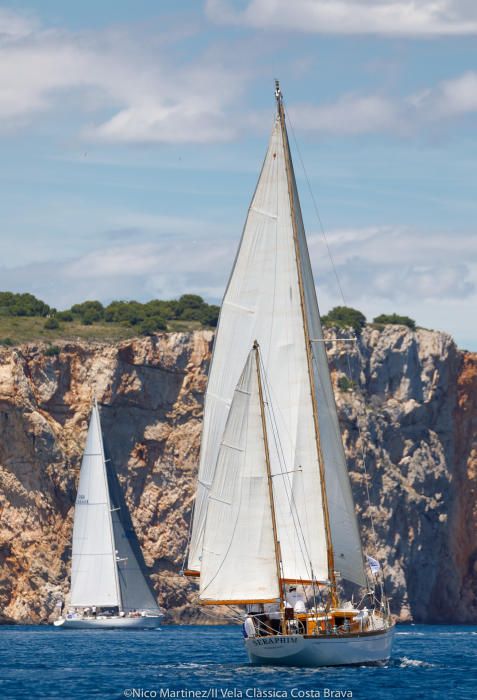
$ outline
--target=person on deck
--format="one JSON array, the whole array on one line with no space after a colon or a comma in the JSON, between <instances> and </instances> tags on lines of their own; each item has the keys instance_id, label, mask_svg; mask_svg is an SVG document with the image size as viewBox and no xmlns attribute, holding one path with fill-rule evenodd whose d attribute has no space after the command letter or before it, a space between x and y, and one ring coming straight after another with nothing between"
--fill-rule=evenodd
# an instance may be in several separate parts
<instances>
[{"instance_id":1,"label":"person on deck","mask_svg":"<svg viewBox=\"0 0 477 700\"><path fill-rule=\"evenodd\" d=\"M294 612L298 614L306 612L306 598L304 590L300 590L295 586L290 586L288 591L286 594L286 601L294 610Z\"/></svg>"}]
</instances>

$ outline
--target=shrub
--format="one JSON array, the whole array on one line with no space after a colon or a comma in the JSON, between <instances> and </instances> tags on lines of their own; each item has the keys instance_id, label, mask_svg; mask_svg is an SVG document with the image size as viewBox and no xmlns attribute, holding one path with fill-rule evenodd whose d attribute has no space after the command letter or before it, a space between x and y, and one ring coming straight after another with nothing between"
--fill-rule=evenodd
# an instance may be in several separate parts
<instances>
[{"instance_id":1,"label":"shrub","mask_svg":"<svg viewBox=\"0 0 477 700\"><path fill-rule=\"evenodd\" d=\"M323 326L324 325L328 327L335 326L342 328L352 327L358 334L366 324L366 318L362 312L353 308L344 306L336 306L328 314L322 317Z\"/></svg>"},{"instance_id":2,"label":"shrub","mask_svg":"<svg viewBox=\"0 0 477 700\"><path fill-rule=\"evenodd\" d=\"M192 294L185 294L180 297L178 301L176 310L177 318L184 320L200 320L200 316L203 309L206 304L201 296Z\"/></svg>"},{"instance_id":3,"label":"shrub","mask_svg":"<svg viewBox=\"0 0 477 700\"><path fill-rule=\"evenodd\" d=\"M58 321L55 317L50 317L45 321L44 328L47 330L53 330L57 329L61 326L60 325Z\"/></svg>"},{"instance_id":4,"label":"shrub","mask_svg":"<svg viewBox=\"0 0 477 700\"><path fill-rule=\"evenodd\" d=\"M215 328L218 322L220 310L219 306L212 305L208 305L201 312L200 320L203 325L208 326Z\"/></svg>"},{"instance_id":5,"label":"shrub","mask_svg":"<svg viewBox=\"0 0 477 700\"><path fill-rule=\"evenodd\" d=\"M100 301L89 301L89 300L80 304L76 304L71 307L70 312L75 316L79 316L84 324L84 319L89 319L84 325L90 325L95 322L102 320L104 316L104 308Z\"/></svg>"},{"instance_id":6,"label":"shrub","mask_svg":"<svg viewBox=\"0 0 477 700\"><path fill-rule=\"evenodd\" d=\"M146 319L142 321L138 324L138 330L141 335L152 335L156 332L160 330L166 330L167 328L166 322L162 318L158 317L152 317Z\"/></svg>"},{"instance_id":7,"label":"shrub","mask_svg":"<svg viewBox=\"0 0 477 700\"><path fill-rule=\"evenodd\" d=\"M394 313L392 314L382 314L374 318L374 323L381 324L403 325L413 330L417 329L415 321L411 318L407 316L402 316Z\"/></svg>"},{"instance_id":8,"label":"shrub","mask_svg":"<svg viewBox=\"0 0 477 700\"><path fill-rule=\"evenodd\" d=\"M171 301L153 300L142 305L142 309L145 317L159 317L165 319L174 319L176 315L178 302L176 301Z\"/></svg>"},{"instance_id":9,"label":"shrub","mask_svg":"<svg viewBox=\"0 0 477 700\"><path fill-rule=\"evenodd\" d=\"M0 345L11 347L12 346L15 344L13 340L10 337L6 337L0 340Z\"/></svg>"},{"instance_id":10,"label":"shrub","mask_svg":"<svg viewBox=\"0 0 477 700\"><path fill-rule=\"evenodd\" d=\"M355 382L344 375L343 375L338 379L337 384L338 388L342 391L346 392L351 390L355 388L356 385Z\"/></svg>"},{"instance_id":11,"label":"shrub","mask_svg":"<svg viewBox=\"0 0 477 700\"><path fill-rule=\"evenodd\" d=\"M69 311L61 311L56 314L56 318L61 321L66 322L73 322L74 318L72 313Z\"/></svg>"},{"instance_id":12,"label":"shrub","mask_svg":"<svg viewBox=\"0 0 477 700\"><path fill-rule=\"evenodd\" d=\"M129 325L136 325L145 318L144 306L138 302L134 301L113 301L104 309L104 319L108 322L113 322L126 323Z\"/></svg>"},{"instance_id":13,"label":"shrub","mask_svg":"<svg viewBox=\"0 0 477 700\"><path fill-rule=\"evenodd\" d=\"M58 356L60 353L60 349L58 346L50 345L45 350L44 354L47 356Z\"/></svg>"},{"instance_id":14,"label":"shrub","mask_svg":"<svg viewBox=\"0 0 477 700\"><path fill-rule=\"evenodd\" d=\"M0 292L0 315L17 316L33 316L46 317L50 312L50 308L47 304L28 293L20 294L9 292Z\"/></svg>"}]
</instances>

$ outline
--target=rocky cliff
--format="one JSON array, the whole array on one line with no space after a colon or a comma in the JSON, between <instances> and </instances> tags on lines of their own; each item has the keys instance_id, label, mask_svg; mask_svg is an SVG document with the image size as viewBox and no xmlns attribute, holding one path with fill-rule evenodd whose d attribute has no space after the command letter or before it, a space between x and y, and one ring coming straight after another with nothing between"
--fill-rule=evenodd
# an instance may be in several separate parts
<instances>
[{"instance_id":1,"label":"rocky cliff","mask_svg":"<svg viewBox=\"0 0 477 700\"><path fill-rule=\"evenodd\" d=\"M197 469L204 390L213 339L211 331L176 333L112 344L88 343L64 343L56 354L42 344L0 349L0 612L19 621L46 622L59 594L68 591L73 504L92 395L100 402L106 447L119 477L160 602L169 610L171 619L194 620L201 616L198 608L190 604L196 596L195 584L179 575L187 539ZM366 544L373 551L370 515L374 517L379 556L387 560L386 577L393 610L403 620L477 622L477 356L459 351L449 336L442 333L388 326L382 329L366 328L356 343L329 342L329 352L353 488ZM362 459L363 449L366 453L367 476L372 506L368 506ZM330 331L329 338L344 337L340 331Z\"/></svg>"}]
</instances>

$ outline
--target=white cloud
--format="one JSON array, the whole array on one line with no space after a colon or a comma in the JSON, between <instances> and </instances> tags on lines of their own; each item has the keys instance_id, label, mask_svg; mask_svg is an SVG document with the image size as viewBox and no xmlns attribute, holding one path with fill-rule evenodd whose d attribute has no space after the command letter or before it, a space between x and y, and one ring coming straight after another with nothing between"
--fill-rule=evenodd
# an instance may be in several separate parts
<instances>
[{"instance_id":1,"label":"white cloud","mask_svg":"<svg viewBox=\"0 0 477 700\"><path fill-rule=\"evenodd\" d=\"M117 231L102 237L104 243L71 259L40 262L8 268L0 268L2 287L14 291L30 291L59 308L65 308L78 301L95 298L106 301L116 298L146 300L152 298L173 298L187 292L195 292L217 302L222 296L238 243L235 237L225 237L204 224L195 229L192 236L149 234L159 224L145 219L144 235L129 230ZM469 232L450 234L386 226L331 230L327 236L346 301L370 314L391 311L419 315L417 309L422 309L421 321L446 305L453 309L448 317L442 310L442 322L435 321L436 327L453 328L456 304L472 307L477 303L477 236ZM334 273L321 234L309 234L308 239L321 305L324 310L341 302ZM171 224L180 226L180 220Z\"/></svg>"},{"instance_id":2,"label":"white cloud","mask_svg":"<svg viewBox=\"0 0 477 700\"><path fill-rule=\"evenodd\" d=\"M430 102L429 107L437 116L441 115L445 117L460 115L477 111L477 73L470 71L453 80L443 81L433 95L432 91L425 97L424 101Z\"/></svg>"},{"instance_id":3,"label":"white cloud","mask_svg":"<svg viewBox=\"0 0 477 700\"><path fill-rule=\"evenodd\" d=\"M237 133L230 116L243 90L245 69L235 70L232 82L226 59L220 60L208 50L198 50L187 59L173 53L179 47L166 41L166 31L157 38L153 33L115 30L75 33L48 29L28 23L21 16L8 13L0 16L0 125L13 128L28 122L35 114L56 108L64 103L64 93L74 91L85 97L79 104L79 110L88 113L109 110L109 116L101 118L84 129L84 136L89 139L122 142L205 142L232 139Z\"/></svg>"},{"instance_id":4,"label":"white cloud","mask_svg":"<svg viewBox=\"0 0 477 700\"><path fill-rule=\"evenodd\" d=\"M430 125L442 123L452 118L458 118L477 111L477 72L470 71L455 78L441 82L436 86L399 99L377 95L362 95L350 94L342 96L334 102L318 106L310 104L295 105L289 109L293 124L299 128L312 132L321 132L350 135L367 133L390 132L406 135L425 129Z\"/></svg>"},{"instance_id":5,"label":"white cloud","mask_svg":"<svg viewBox=\"0 0 477 700\"><path fill-rule=\"evenodd\" d=\"M207 0L206 5L208 16L217 23L245 24L257 28L291 30L305 32L329 34L372 34L390 36L410 36L427 37L453 35L470 35L477 34L477 6L473 0L271 0L249 0L244 9L238 10L233 0Z\"/></svg>"},{"instance_id":6,"label":"white cloud","mask_svg":"<svg viewBox=\"0 0 477 700\"><path fill-rule=\"evenodd\" d=\"M421 232L408 228L383 227L331 231L327 236L336 269L346 296L350 299L376 302L380 300L407 303L460 299L465 300L477 295L477 237L470 233L454 233ZM316 262L315 276L329 289L336 289L334 274L321 236L316 234L309 237L311 256Z\"/></svg>"},{"instance_id":7,"label":"white cloud","mask_svg":"<svg viewBox=\"0 0 477 700\"><path fill-rule=\"evenodd\" d=\"M35 20L27 15L14 12L6 8L0 8L0 41L4 41L13 40L24 37L32 33L37 28L37 24Z\"/></svg>"},{"instance_id":8,"label":"white cloud","mask_svg":"<svg viewBox=\"0 0 477 700\"><path fill-rule=\"evenodd\" d=\"M57 308L66 308L79 301L86 299L99 299L106 302L116 298L146 300L153 298L173 298L192 291L214 301L221 298L234 252L235 243L219 238L202 236L191 240L183 237L171 237L158 242L126 243L106 244L71 259L52 262L40 262L9 268L0 268L2 288L14 291L30 291Z\"/></svg>"},{"instance_id":9,"label":"white cloud","mask_svg":"<svg viewBox=\"0 0 477 700\"><path fill-rule=\"evenodd\" d=\"M396 131L399 127L399 107L393 101L384 97L373 95L366 96L350 95L344 95L333 103L317 106L308 104L304 105L296 105L289 110L294 125L303 130L349 135L389 130Z\"/></svg>"},{"instance_id":10,"label":"white cloud","mask_svg":"<svg viewBox=\"0 0 477 700\"><path fill-rule=\"evenodd\" d=\"M233 51L229 46L209 46L206 50L196 49L184 60L181 50L182 35L167 38L167 33L135 32L134 28L75 33L44 28L26 16L0 10L0 127L14 129L25 125L38 114L74 103L76 113L89 122L80 129L83 140L113 143L204 143L229 141L237 138L242 130L263 130L270 119L259 111L240 109L245 89L254 79L253 58L245 42ZM350 135L366 133L389 132L405 135L439 122L477 111L477 72L470 72L401 98L380 94L344 94L332 103L296 105L289 111L296 126L309 131ZM257 11L274 6L272 0L268 3L256 1L249 6ZM459 12L469 15L474 11L461 4ZM376 10L377 4L366 3L367 12ZM288 5L297 17L301 14L292 3ZM209 14L219 11L209 3ZM356 9L360 3L348 0L351 6Z\"/></svg>"}]
</instances>

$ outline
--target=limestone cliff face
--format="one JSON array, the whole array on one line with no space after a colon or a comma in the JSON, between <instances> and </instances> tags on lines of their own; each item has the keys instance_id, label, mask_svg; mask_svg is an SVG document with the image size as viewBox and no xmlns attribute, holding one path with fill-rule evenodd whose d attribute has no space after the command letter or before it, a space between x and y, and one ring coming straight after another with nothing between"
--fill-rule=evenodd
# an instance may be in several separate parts
<instances>
[{"instance_id":1,"label":"limestone cliff face","mask_svg":"<svg viewBox=\"0 0 477 700\"><path fill-rule=\"evenodd\" d=\"M170 619L195 620L201 612L191 604L196 596L195 584L180 576L194 495L204 394L213 338L211 331L166 334L114 344L64 343L58 355L48 355L44 345L26 345L13 349L0 349L0 613L20 621L47 621L58 595L68 592L73 505L92 396L100 402L105 444L120 479L160 602L170 611ZM374 551L369 516L374 516L379 556L388 560L387 584L394 612L403 619L477 621L477 356L459 352L447 334L389 326L382 330L366 328L357 343L329 342L330 358L352 481L365 542L370 552ZM365 454L372 507L368 507L362 460L363 447ZM330 339L350 333L330 332Z\"/></svg>"}]
</instances>

